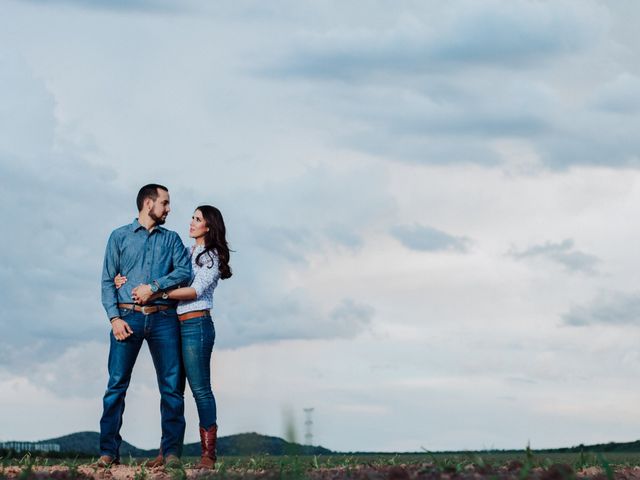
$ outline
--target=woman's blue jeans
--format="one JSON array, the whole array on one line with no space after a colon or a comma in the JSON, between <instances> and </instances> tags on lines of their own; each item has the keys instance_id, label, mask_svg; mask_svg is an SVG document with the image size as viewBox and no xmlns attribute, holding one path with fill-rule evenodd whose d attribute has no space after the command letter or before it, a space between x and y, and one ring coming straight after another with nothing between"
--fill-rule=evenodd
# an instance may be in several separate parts
<instances>
[{"instance_id":1,"label":"woman's blue jeans","mask_svg":"<svg viewBox=\"0 0 640 480\"><path fill-rule=\"evenodd\" d=\"M187 378L195 400L199 416L200 427L207 429L216 424L216 402L211 387L210 367L212 351L215 339L215 331L212 319L208 313L203 316L186 320L180 322L183 364Z\"/></svg>"}]
</instances>

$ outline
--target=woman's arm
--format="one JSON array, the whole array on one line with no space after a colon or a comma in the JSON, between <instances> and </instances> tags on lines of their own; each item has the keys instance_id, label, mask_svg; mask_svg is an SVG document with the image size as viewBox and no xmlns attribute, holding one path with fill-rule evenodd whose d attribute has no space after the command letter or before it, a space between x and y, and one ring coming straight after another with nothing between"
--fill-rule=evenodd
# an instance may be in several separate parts
<instances>
[{"instance_id":1,"label":"woman's arm","mask_svg":"<svg viewBox=\"0 0 640 480\"><path fill-rule=\"evenodd\" d=\"M169 299L174 300L193 300L197 298L197 293L195 289L191 287L183 287L175 289L166 292ZM162 292L157 292L150 297L149 301L156 300L162 298Z\"/></svg>"},{"instance_id":2,"label":"woman's arm","mask_svg":"<svg viewBox=\"0 0 640 480\"><path fill-rule=\"evenodd\" d=\"M197 297L197 293L195 289L191 287L181 287L167 292L169 299L176 300L195 300Z\"/></svg>"},{"instance_id":3,"label":"woman's arm","mask_svg":"<svg viewBox=\"0 0 640 480\"><path fill-rule=\"evenodd\" d=\"M212 285L216 286L220 277L217 257L210 257L211 265L200 268L196 271L195 277L191 287L182 287L167 291L168 298L172 300L195 300L203 293L205 289ZM118 273L114 280L116 288L120 288L123 284L127 282L127 278ZM155 300L162 297L162 292L157 292L150 297L147 302ZM133 300L137 302L137 300L134 289Z\"/></svg>"},{"instance_id":4,"label":"woman's arm","mask_svg":"<svg viewBox=\"0 0 640 480\"><path fill-rule=\"evenodd\" d=\"M197 293L195 289L191 287L182 287L167 292L169 299L174 300L193 300L197 298ZM127 278L119 274L117 274L114 280L115 285L118 290L123 284L127 282ZM158 299L162 297L162 292L159 292L152 295L148 300L151 301ZM134 293L134 302L136 299Z\"/></svg>"}]
</instances>

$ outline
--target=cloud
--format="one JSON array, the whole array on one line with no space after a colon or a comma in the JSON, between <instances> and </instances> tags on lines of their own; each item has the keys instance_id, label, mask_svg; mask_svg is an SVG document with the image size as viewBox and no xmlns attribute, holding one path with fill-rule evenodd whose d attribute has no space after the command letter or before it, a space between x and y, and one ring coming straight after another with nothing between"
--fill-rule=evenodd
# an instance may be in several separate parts
<instances>
[{"instance_id":1,"label":"cloud","mask_svg":"<svg viewBox=\"0 0 640 480\"><path fill-rule=\"evenodd\" d=\"M373 307L365 304L357 303L351 299L344 299L330 311L330 319L340 325L343 332L342 337L352 338L359 333L366 327L370 325L374 311Z\"/></svg>"},{"instance_id":2,"label":"cloud","mask_svg":"<svg viewBox=\"0 0 640 480\"><path fill-rule=\"evenodd\" d=\"M509 254L516 259L543 258L552 261L561 265L568 271L589 274L595 274L595 267L600 261L596 256L579 251L574 249L574 241L571 239L566 239L558 243L548 242L530 247L522 251L513 251Z\"/></svg>"},{"instance_id":3,"label":"cloud","mask_svg":"<svg viewBox=\"0 0 640 480\"><path fill-rule=\"evenodd\" d=\"M135 217L134 190L122 183L116 170L88 162L72 145L56 140L60 130L54 95L21 58L3 56L0 78L0 107L5 115L0 116L0 199L11 214L4 222L0 245L5 257L0 271L0 300L5 308L0 327L12 330L11 342L0 347L0 364L33 379L47 388L54 388L59 379L34 368L35 361L53 364L68 357L86 354L82 347L89 342L104 342L109 328L100 301L100 273L105 245L110 231ZM384 187L383 173L342 168L338 171L316 167L273 184L249 188L243 186L217 198L227 221L229 239L235 251L232 255L233 279L223 283L216 295L217 327L225 333L217 344L223 348L290 339L352 338L370 328L374 310L346 291L333 298L320 299L302 283L292 284L287 279L305 272L312 258L341 252L355 252L363 247L363 236L373 224L393 214L394 206ZM188 214L180 211L183 205L199 205L210 193L173 186L161 180L170 186L176 208L169 222L188 223ZM356 193L353 187L355 179L366 182L372 188Z\"/></svg>"},{"instance_id":4,"label":"cloud","mask_svg":"<svg viewBox=\"0 0 640 480\"><path fill-rule=\"evenodd\" d=\"M373 85L365 78L362 84L346 84L324 87L314 107L318 109L331 109L342 124L335 137L338 145L389 160L423 164L476 164L488 166L500 165L506 161L495 151L495 144L508 139L528 142L543 167L560 171L575 165L601 165L611 167L638 166L640 141L635 133L640 126L640 120L634 113L637 107L636 92L639 88L632 78L599 87L589 87L595 94L571 100L564 91L565 87L556 83L551 70L540 67L537 71L542 80L520 72L503 73L493 69L474 74L474 82L468 82L462 72L441 77L436 75L424 77L416 75L405 81L390 78Z\"/></svg>"},{"instance_id":5,"label":"cloud","mask_svg":"<svg viewBox=\"0 0 640 480\"><path fill-rule=\"evenodd\" d=\"M322 80L340 79L352 81L373 76L410 75L425 73L436 73L474 66L488 66L501 68L521 68L552 60L556 57L582 50L600 34L596 20L592 15L584 15L572 4L565 3L552 10L543 5L529 2L485 2L481 5L474 2L462 2L446 8L431 7L408 13L400 18L395 26L384 28L349 28L310 33L300 39L290 53L270 70L272 74L284 76L297 76Z\"/></svg>"},{"instance_id":6,"label":"cloud","mask_svg":"<svg viewBox=\"0 0 640 480\"><path fill-rule=\"evenodd\" d=\"M305 256L314 246L318 246L317 241L310 229L281 226L257 226L255 229L256 238L260 238L259 248L264 249L267 254L276 254L291 262L302 263L306 261Z\"/></svg>"},{"instance_id":7,"label":"cloud","mask_svg":"<svg viewBox=\"0 0 640 480\"><path fill-rule=\"evenodd\" d=\"M81 8L119 11L148 12L173 12L184 11L188 6L190 2L180 2L173 0L27 0L33 3L45 6L49 6L53 4L59 4L73 6Z\"/></svg>"},{"instance_id":8,"label":"cloud","mask_svg":"<svg viewBox=\"0 0 640 480\"><path fill-rule=\"evenodd\" d=\"M401 242L405 246L410 249L420 251L448 251L466 252L471 242L467 237L459 236L454 236L430 226L416 225L411 226L395 226L390 231L391 235Z\"/></svg>"},{"instance_id":9,"label":"cloud","mask_svg":"<svg viewBox=\"0 0 640 480\"><path fill-rule=\"evenodd\" d=\"M335 169L327 163L303 170L300 174L256 188L237 190L222 200L225 204L225 211L236 224L234 234L239 250L259 248L269 261L286 268L288 262L306 264L311 256L331 254L337 250L358 251L363 245L363 236L371 229L393 218L396 211L395 201L386 190L387 179L383 171L359 167ZM358 188L357 184L364 184L367 188ZM251 271L256 267L246 265Z\"/></svg>"},{"instance_id":10,"label":"cloud","mask_svg":"<svg viewBox=\"0 0 640 480\"><path fill-rule=\"evenodd\" d=\"M0 327L6 331L11 330L11 343L3 345L0 361L20 371L28 371L35 358L53 358L75 343L95 338L105 328L104 319L96 302L101 255L104 250L105 218L119 218L117 210L123 206L118 197L118 186L113 183L116 174L109 168L90 164L78 156L73 150L56 151L54 138L57 123L54 113L55 101L42 80L38 80L24 62L15 57L2 56L0 73L0 104L7 115L0 116L0 176L3 180L0 190L0 200L9 214L3 221L4 233L0 238L0 248L3 252L0 280L4 287L0 292L4 313L0 319Z\"/></svg>"},{"instance_id":11,"label":"cloud","mask_svg":"<svg viewBox=\"0 0 640 480\"><path fill-rule=\"evenodd\" d=\"M640 78L627 72L624 72L602 86L595 92L591 101L594 108L607 112L628 115L632 115L636 113L640 110Z\"/></svg>"},{"instance_id":12,"label":"cloud","mask_svg":"<svg viewBox=\"0 0 640 480\"><path fill-rule=\"evenodd\" d=\"M498 141L513 140L529 142L541 166L561 171L575 165L597 165L619 167L640 165L638 131L640 120L636 114L639 85L625 52L636 49L629 37L616 37L621 10L595 2L560 1L550 10L546 4L531 2L459 2L438 6L431 5L398 12L384 22L363 20L356 25L346 21L336 27L302 28L298 38L283 49L289 52L280 58L270 57L259 73L306 89L305 103L314 109L332 112L338 124L334 141L341 146L389 160L425 164L478 164L492 167L505 161L493 148ZM593 72L576 79L573 71Z\"/></svg>"},{"instance_id":13,"label":"cloud","mask_svg":"<svg viewBox=\"0 0 640 480\"><path fill-rule=\"evenodd\" d=\"M221 332L219 345L223 348L233 348L254 343L269 342L287 339L351 338L367 330L373 318L373 309L348 291L343 291L334 296L321 298L307 286L306 274L335 257L357 255L365 246L364 240L370 231L394 216L395 204L384 188L386 179L381 172L359 169L336 172L328 168L313 168L299 175L258 189L244 190L222 200L230 240L235 251L230 258L235 276L222 283L215 300L216 322ZM356 191L353 186L358 183L366 183L368 188Z\"/></svg>"},{"instance_id":14,"label":"cloud","mask_svg":"<svg viewBox=\"0 0 640 480\"><path fill-rule=\"evenodd\" d=\"M223 332L220 336L220 347L225 348L235 348L253 344L298 339L310 340L319 339L352 339L370 328L375 310L369 305L357 302L350 298L343 299L329 309L311 298L307 293L301 290L296 290L271 301L261 298L242 302L232 293L224 293L232 298L219 309L219 314L215 315L217 330Z\"/></svg>"},{"instance_id":15,"label":"cloud","mask_svg":"<svg viewBox=\"0 0 640 480\"><path fill-rule=\"evenodd\" d=\"M55 122L53 113L54 109L54 97L44 86L42 81L33 74L23 58L3 50L0 54L0 93L2 100L0 104L0 151L5 159L3 163L8 162L7 155L23 155L27 152L33 156L44 155L49 153L53 145ZM16 89L15 94L11 94L12 89Z\"/></svg>"},{"instance_id":16,"label":"cloud","mask_svg":"<svg viewBox=\"0 0 640 480\"><path fill-rule=\"evenodd\" d=\"M555 95L548 89L529 80L503 79L501 91L495 92L495 83L500 75L478 76L472 85L453 76L445 82L441 79L425 79L422 86L417 89L389 85L356 89L348 95L349 86L340 88L339 100L335 104L342 118L353 119L337 135L342 146L362 151L387 159L423 164L445 164L470 163L491 166L502 162L493 145L493 138L516 138L539 139L554 129L548 113L554 112Z\"/></svg>"},{"instance_id":17,"label":"cloud","mask_svg":"<svg viewBox=\"0 0 640 480\"><path fill-rule=\"evenodd\" d=\"M575 306L561 316L564 324L569 326L608 325L640 325L640 293L632 293L614 292L610 293L602 294L590 304L582 306Z\"/></svg>"}]
</instances>

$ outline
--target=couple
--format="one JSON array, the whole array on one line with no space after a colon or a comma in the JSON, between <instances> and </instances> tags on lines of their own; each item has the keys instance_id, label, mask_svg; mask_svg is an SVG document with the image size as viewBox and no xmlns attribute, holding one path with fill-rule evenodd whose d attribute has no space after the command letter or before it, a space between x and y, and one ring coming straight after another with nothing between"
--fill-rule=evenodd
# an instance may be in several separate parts
<instances>
[{"instance_id":1,"label":"couple","mask_svg":"<svg viewBox=\"0 0 640 480\"><path fill-rule=\"evenodd\" d=\"M102 302L111 323L110 349L108 363L109 381L103 400L103 413L101 422L99 466L107 467L119 463L120 431L125 404L125 398L133 367L142 344L146 340L154 363L161 399L160 403L162 435L159 455L148 466L179 465L185 429L184 408L185 373L196 401L199 418L202 455L198 468L213 468L216 460L215 452L217 432L216 406L210 383L210 362L215 333L210 313L213 302L213 293L219 279L229 278L231 273L224 221L218 209L207 205L197 207L192 217L189 233L196 243L187 251L178 234L162 227L170 210L169 189L159 184L150 184L141 188L137 196L138 218L131 223L113 231L106 247L102 277Z\"/></svg>"}]
</instances>

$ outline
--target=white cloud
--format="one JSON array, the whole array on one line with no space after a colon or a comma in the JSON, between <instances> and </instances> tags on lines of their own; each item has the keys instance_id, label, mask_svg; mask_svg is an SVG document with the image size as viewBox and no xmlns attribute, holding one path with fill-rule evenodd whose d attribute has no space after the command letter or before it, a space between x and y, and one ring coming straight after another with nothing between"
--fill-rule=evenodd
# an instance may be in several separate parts
<instances>
[{"instance_id":1,"label":"white cloud","mask_svg":"<svg viewBox=\"0 0 640 480\"><path fill-rule=\"evenodd\" d=\"M640 294L636 293L612 292L607 293L602 293L588 305L573 306L570 310L562 315L563 320L566 325L575 326L586 326L595 324L616 325L633 325L640 324Z\"/></svg>"},{"instance_id":2,"label":"white cloud","mask_svg":"<svg viewBox=\"0 0 640 480\"><path fill-rule=\"evenodd\" d=\"M429 251L450 250L462 252L466 251L470 242L469 238L463 237L456 237L433 227L421 225L405 226L396 226L391 229L391 234L407 247L411 249L422 251Z\"/></svg>"},{"instance_id":3,"label":"white cloud","mask_svg":"<svg viewBox=\"0 0 640 480\"><path fill-rule=\"evenodd\" d=\"M551 10L544 5L527 2L485 2L481 5L475 2L463 1L440 6L419 7L411 12L404 11L398 20L392 17L390 25L353 28L353 26L310 32L290 48L294 51L274 71L283 75L306 76L327 80L344 79L351 81L378 75L382 77L397 74L409 75L475 66L518 68L527 67L580 51L596 41L603 32L601 16L605 9L574 2L563 2Z\"/></svg>"},{"instance_id":4,"label":"white cloud","mask_svg":"<svg viewBox=\"0 0 640 480\"><path fill-rule=\"evenodd\" d=\"M598 258L592 255L574 249L574 241L571 239L566 239L559 243L545 242L544 244L531 246L522 251L513 251L509 254L517 259L523 259L540 257L545 258L560 264L569 271L583 272L589 274L595 273L594 267L598 262Z\"/></svg>"},{"instance_id":5,"label":"white cloud","mask_svg":"<svg viewBox=\"0 0 640 480\"><path fill-rule=\"evenodd\" d=\"M89 9L97 9L128 12L150 13L167 12L177 13L185 10L190 2L178 2L174 0L157 0L153 1L147 0L55 0L51 1L35 0L28 0L34 3L46 7L53 5L57 7L61 5Z\"/></svg>"}]
</instances>

